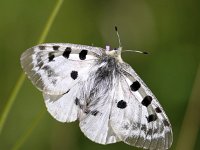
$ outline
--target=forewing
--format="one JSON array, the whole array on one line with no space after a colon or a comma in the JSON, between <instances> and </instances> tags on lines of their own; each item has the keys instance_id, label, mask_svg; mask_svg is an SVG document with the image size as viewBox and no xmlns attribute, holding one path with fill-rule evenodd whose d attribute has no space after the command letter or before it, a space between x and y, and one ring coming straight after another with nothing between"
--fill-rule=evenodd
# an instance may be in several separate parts
<instances>
[{"instance_id":1,"label":"forewing","mask_svg":"<svg viewBox=\"0 0 200 150\"><path fill-rule=\"evenodd\" d=\"M98 60L101 56L103 52L101 48L81 45L72 44L54 43L48 43L46 44L42 44L31 48L24 52L21 57L21 64L26 73L34 85L40 90L47 94L54 95L60 95L66 92L71 89L74 85L83 80L87 79L89 70Z\"/></svg>"},{"instance_id":2,"label":"forewing","mask_svg":"<svg viewBox=\"0 0 200 150\"><path fill-rule=\"evenodd\" d=\"M167 149L171 146L172 142L172 131L171 126L167 117L163 109L159 103L156 98L139 77L129 65L125 64L123 67L122 74L117 87L116 90L117 91L114 97L114 101L111 114L111 126L116 134L118 135L120 139L126 143L134 146L141 147L147 149Z\"/></svg>"}]
</instances>

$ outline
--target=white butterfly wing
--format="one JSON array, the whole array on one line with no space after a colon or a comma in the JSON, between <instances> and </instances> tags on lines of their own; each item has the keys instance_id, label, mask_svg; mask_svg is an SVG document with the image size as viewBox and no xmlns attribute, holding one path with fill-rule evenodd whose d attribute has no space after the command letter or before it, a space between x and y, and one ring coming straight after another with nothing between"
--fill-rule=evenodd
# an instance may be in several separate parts
<instances>
[{"instance_id":1,"label":"white butterfly wing","mask_svg":"<svg viewBox=\"0 0 200 150\"><path fill-rule=\"evenodd\" d=\"M91 140L97 143L103 144L107 144L114 143L120 140L113 131L110 124L110 114L112 107L112 100L114 93L114 91L112 83L112 76L111 74L106 72L104 67L104 63L100 64L102 65L98 65L98 68L92 71L91 70L90 79L86 82L84 90L89 91L91 91L90 92L86 94L86 104L81 116L80 117L80 128L85 135Z\"/></svg>"},{"instance_id":2,"label":"white butterfly wing","mask_svg":"<svg viewBox=\"0 0 200 150\"><path fill-rule=\"evenodd\" d=\"M45 101L46 106L49 112L53 117L59 121L64 122L69 122L77 120L79 107L76 103L77 99L81 99L82 90L82 84L88 77L90 69L94 66L103 52L101 48L94 47L81 45L72 44L52 43L42 44L29 49L22 54L21 59L21 64L26 73L32 82L38 89L42 91Z\"/></svg>"},{"instance_id":3,"label":"white butterfly wing","mask_svg":"<svg viewBox=\"0 0 200 150\"><path fill-rule=\"evenodd\" d=\"M61 122L71 122L77 120L79 112L79 107L77 104L77 100L80 99L81 95L82 87L80 84L77 84L68 91L65 93L61 95L51 95L43 93L43 95L48 112L57 120Z\"/></svg>"},{"instance_id":4,"label":"white butterfly wing","mask_svg":"<svg viewBox=\"0 0 200 150\"><path fill-rule=\"evenodd\" d=\"M91 107L91 109L88 113L88 114L83 117L81 117L80 122L80 128L83 133L91 140L97 143L104 144L109 144L114 143L121 140L116 136L116 135L111 127L110 122L110 118L111 104L107 103L104 103L106 104L100 107L102 108L96 107L95 106L93 110Z\"/></svg>"},{"instance_id":5,"label":"white butterfly wing","mask_svg":"<svg viewBox=\"0 0 200 150\"><path fill-rule=\"evenodd\" d=\"M118 82L115 95L110 119L111 119L111 126L116 134L120 139L126 143L134 146L141 147L147 149L167 149L171 146L172 142L172 131L171 126L167 117L164 111L153 94L152 93L143 82L129 65L124 64L123 69L123 74Z\"/></svg>"},{"instance_id":6,"label":"white butterfly wing","mask_svg":"<svg viewBox=\"0 0 200 150\"><path fill-rule=\"evenodd\" d=\"M81 80L87 79L88 72L102 53L103 52L101 48L81 45L72 44L52 43L42 44L29 49L22 54L21 59L21 64L26 73L34 85L40 90L47 94L58 95L62 94L66 92Z\"/></svg>"}]
</instances>

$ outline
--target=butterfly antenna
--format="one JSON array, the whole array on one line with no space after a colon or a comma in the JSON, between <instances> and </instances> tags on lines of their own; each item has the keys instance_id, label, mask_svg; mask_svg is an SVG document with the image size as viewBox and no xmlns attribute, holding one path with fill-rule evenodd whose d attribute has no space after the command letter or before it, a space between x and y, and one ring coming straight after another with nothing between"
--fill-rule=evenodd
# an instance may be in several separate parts
<instances>
[{"instance_id":1,"label":"butterfly antenna","mask_svg":"<svg viewBox=\"0 0 200 150\"><path fill-rule=\"evenodd\" d=\"M150 54L148 52L136 50L125 50L122 52L131 52L143 54Z\"/></svg>"},{"instance_id":2,"label":"butterfly antenna","mask_svg":"<svg viewBox=\"0 0 200 150\"><path fill-rule=\"evenodd\" d=\"M117 35L119 46L120 48L121 46L121 42L118 30L117 26L115 26L115 30Z\"/></svg>"},{"instance_id":3,"label":"butterfly antenna","mask_svg":"<svg viewBox=\"0 0 200 150\"><path fill-rule=\"evenodd\" d=\"M121 52L131 52L143 54L148 54L148 52L145 52L137 50L125 50ZM119 46L119 47L123 47L121 45L121 42L118 30L117 26L115 26L115 30L117 35Z\"/></svg>"}]
</instances>

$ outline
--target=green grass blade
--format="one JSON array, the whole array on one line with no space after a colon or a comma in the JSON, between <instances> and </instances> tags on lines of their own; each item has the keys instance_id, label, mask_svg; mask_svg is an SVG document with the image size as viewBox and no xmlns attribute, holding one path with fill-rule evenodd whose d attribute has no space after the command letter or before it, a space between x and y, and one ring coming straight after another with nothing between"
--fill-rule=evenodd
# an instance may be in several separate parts
<instances>
[{"instance_id":1,"label":"green grass blade","mask_svg":"<svg viewBox=\"0 0 200 150\"><path fill-rule=\"evenodd\" d=\"M7 118L10 111L19 91L21 88L24 82L25 77L24 73L22 73L17 81L17 82L13 90L10 95L9 99L8 99L1 116L0 121L0 135L2 131ZM60 9L63 2L63 0L57 0L57 2L52 12L49 17L42 33L39 39L38 43L43 43L45 40L54 21L57 14Z\"/></svg>"},{"instance_id":2,"label":"green grass blade","mask_svg":"<svg viewBox=\"0 0 200 150\"><path fill-rule=\"evenodd\" d=\"M0 120L0 135L2 131L6 120L11 108L12 108L12 106L20 89L23 83L25 78L25 74L23 74L25 73L21 74L11 94L6 104L1 117Z\"/></svg>"},{"instance_id":3,"label":"green grass blade","mask_svg":"<svg viewBox=\"0 0 200 150\"><path fill-rule=\"evenodd\" d=\"M37 125L40 121L44 115L46 110L42 110L36 117L33 122L32 122L30 126L26 131L17 141L14 145L11 150L18 150L23 144L26 140L31 134Z\"/></svg>"},{"instance_id":4,"label":"green grass blade","mask_svg":"<svg viewBox=\"0 0 200 150\"><path fill-rule=\"evenodd\" d=\"M200 63L197 71L196 78L195 80L191 96L189 100L184 118L179 135L179 136L176 147L175 149L178 150L184 150L182 149L190 150L194 149L197 142L199 130L200 122L200 116L199 118L200 110L200 103L199 99L200 95L199 88L200 90Z\"/></svg>"},{"instance_id":5,"label":"green grass blade","mask_svg":"<svg viewBox=\"0 0 200 150\"><path fill-rule=\"evenodd\" d=\"M44 42L46 38L48 33L49 33L51 27L54 21L56 16L57 16L58 12L60 9L63 2L63 0L57 0L57 2L54 8L54 9L48 19L44 29L40 37L38 42L39 44Z\"/></svg>"}]
</instances>

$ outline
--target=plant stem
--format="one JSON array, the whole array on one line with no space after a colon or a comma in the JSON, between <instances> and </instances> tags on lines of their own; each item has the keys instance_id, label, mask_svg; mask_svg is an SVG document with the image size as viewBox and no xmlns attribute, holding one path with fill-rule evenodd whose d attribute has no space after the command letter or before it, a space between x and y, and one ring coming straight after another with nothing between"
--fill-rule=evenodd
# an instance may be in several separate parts
<instances>
[{"instance_id":1,"label":"plant stem","mask_svg":"<svg viewBox=\"0 0 200 150\"><path fill-rule=\"evenodd\" d=\"M54 9L49 17L42 33L39 39L38 44L43 43L45 40L47 36L52 25L54 21L56 16L57 16L58 12L60 9L63 2L63 0L57 0L57 2L54 8Z\"/></svg>"},{"instance_id":2,"label":"plant stem","mask_svg":"<svg viewBox=\"0 0 200 150\"><path fill-rule=\"evenodd\" d=\"M31 134L37 125L40 121L43 116L44 116L45 112L43 109L36 117L33 122L32 122L30 126L26 131L17 141L14 145L11 150L18 150L23 144L26 140Z\"/></svg>"},{"instance_id":3,"label":"plant stem","mask_svg":"<svg viewBox=\"0 0 200 150\"><path fill-rule=\"evenodd\" d=\"M177 143L175 150L190 150L195 149L195 145L197 141L196 141L198 137L200 122L200 116L199 118L200 110L200 103L199 99L200 95L199 88L200 90L200 63L197 72L196 77L193 88L191 96L189 100L185 115L183 120L182 125Z\"/></svg>"},{"instance_id":4,"label":"plant stem","mask_svg":"<svg viewBox=\"0 0 200 150\"><path fill-rule=\"evenodd\" d=\"M1 116L0 121L0 135L2 131L6 120L12 106L21 87L23 83L25 78L25 74L23 72L23 75L22 73L17 81L16 85L13 90L8 100Z\"/></svg>"},{"instance_id":5,"label":"plant stem","mask_svg":"<svg viewBox=\"0 0 200 150\"><path fill-rule=\"evenodd\" d=\"M7 102L1 116L0 121L0 135L2 131L7 118L10 111L14 102L16 99L17 95L23 84L25 79L25 75L26 74L22 73L17 81L17 82L13 90L10 95L11 95L7 101ZM45 40L54 21L56 16L58 13L63 2L63 0L57 0L57 2L52 12L49 17L42 33L39 39L38 43L43 43Z\"/></svg>"}]
</instances>

